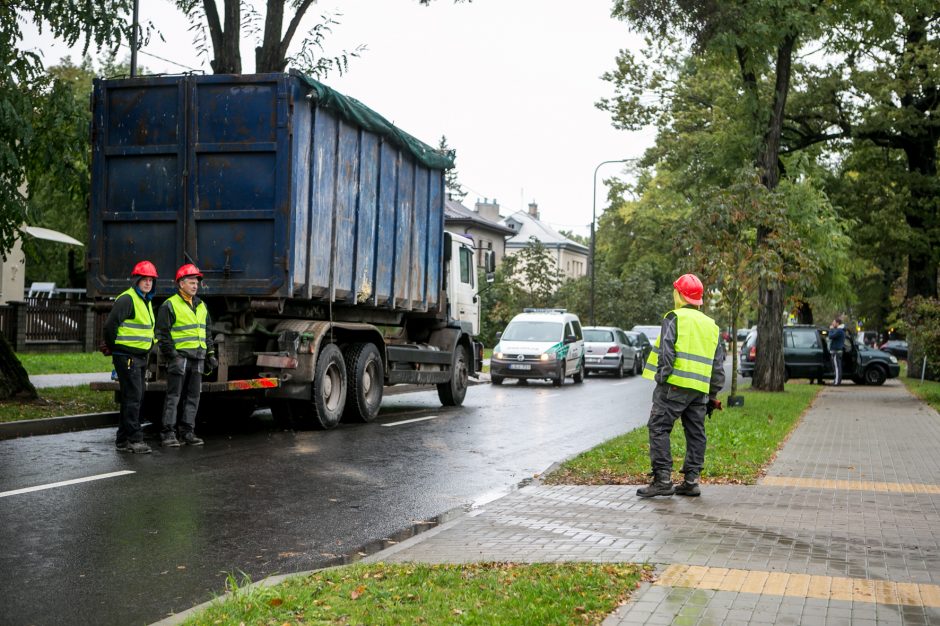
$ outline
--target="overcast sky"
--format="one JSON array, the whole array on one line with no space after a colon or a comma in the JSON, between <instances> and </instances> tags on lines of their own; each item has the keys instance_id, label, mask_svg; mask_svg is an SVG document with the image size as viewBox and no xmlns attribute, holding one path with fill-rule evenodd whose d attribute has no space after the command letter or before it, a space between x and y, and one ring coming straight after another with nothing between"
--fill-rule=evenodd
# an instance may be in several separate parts
<instances>
[{"instance_id":1,"label":"overcast sky","mask_svg":"<svg viewBox=\"0 0 940 626\"><path fill-rule=\"evenodd\" d=\"M325 45L330 55L364 44L368 49L351 61L347 75L330 74L325 83L358 99L421 140L436 146L442 134L456 151L459 179L469 193L464 201L471 209L477 198L497 198L504 216L537 201L543 220L555 227L587 235L592 214L592 180L595 167L603 160L639 157L653 139L652 131L634 133L614 130L606 113L595 108L596 101L612 94L612 88L599 77L612 68L619 48L639 49L641 40L609 15L613 0L475 0L455 5L448 0L438 0L429 7L420 6L416 0L321 0L314 7L314 17L326 11L343 15ZM154 73L177 73L195 69L211 73L207 58L194 51L189 25L168 0L141 0L141 22L152 21L167 41L154 37L137 58L139 64ZM26 45L42 51L47 66L73 51L27 28ZM253 40L243 42L243 70L254 71ZM619 164L602 166L597 180L619 173ZM598 215L605 205L606 190L599 182L597 191Z\"/></svg>"}]
</instances>

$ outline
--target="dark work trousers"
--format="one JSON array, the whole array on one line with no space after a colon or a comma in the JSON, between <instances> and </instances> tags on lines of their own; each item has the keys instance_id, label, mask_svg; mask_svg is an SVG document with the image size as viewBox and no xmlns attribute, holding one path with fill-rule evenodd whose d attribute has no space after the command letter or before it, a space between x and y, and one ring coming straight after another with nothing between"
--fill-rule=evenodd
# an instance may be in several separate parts
<instances>
[{"instance_id":1,"label":"dark work trousers","mask_svg":"<svg viewBox=\"0 0 940 626\"><path fill-rule=\"evenodd\" d=\"M832 350L831 354L834 373L834 385L840 385L842 381L843 362L842 364L843 354L841 350Z\"/></svg>"},{"instance_id":2,"label":"dark work trousers","mask_svg":"<svg viewBox=\"0 0 940 626\"><path fill-rule=\"evenodd\" d=\"M133 356L112 354L112 363L118 378L120 389L120 418L116 438L116 444L127 442L140 442L144 439L140 424L140 410L144 394L145 380L145 373L148 360L146 356Z\"/></svg>"},{"instance_id":3,"label":"dark work trousers","mask_svg":"<svg viewBox=\"0 0 940 626\"><path fill-rule=\"evenodd\" d=\"M707 394L666 384L657 384L653 394L653 404L648 424L650 449L650 458L653 471L663 470L672 471L673 461L670 448L670 435L675 421L681 419L686 439L686 453L682 473L700 475L703 467L706 447L705 423L708 398Z\"/></svg>"},{"instance_id":4,"label":"dark work trousers","mask_svg":"<svg viewBox=\"0 0 940 626\"><path fill-rule=\"evenodd\" d=\"M161 436L166 436L178 430L181 437L194 432L195 418L198 408L201 389L201 375L203 368L203 359L195 359L179 356L167 366L167 391L162 420Z\"/></svg>"}]
</instances>

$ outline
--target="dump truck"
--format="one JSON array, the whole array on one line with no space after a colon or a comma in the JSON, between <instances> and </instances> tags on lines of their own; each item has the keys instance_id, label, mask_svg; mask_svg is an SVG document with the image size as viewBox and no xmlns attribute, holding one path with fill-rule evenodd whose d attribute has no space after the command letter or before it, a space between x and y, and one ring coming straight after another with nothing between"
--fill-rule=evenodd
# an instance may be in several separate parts
<instances>
[{"instance_id":1,"label":"dump truck","mask_svg":"<svg viewBox=\"0 0 940 626\"><path fill-rule=\"evenodd\" d=\"M331 429L344 417L369 422L377 417L385 385L435 385L443 405L460 405L482 362L482 346L475 338L479 330L477 254L471 239L444 231L445 170L453 166L453 155L436 150L404 132L364 104L298 72L253 75L163 76L95 80L92 98L92 180L86 286L101 317L129 283L128 272L142 258L158 266L155 305L176 291L173 275L180 264L194 262L205 275L199 293L208 306L220 366L203 381L202 405L206 410L231 416L267 404L277 418ZM165 369L154 349L148 369L144 413L160 412ZM96 389L116 389L116 383L97 383ZM492 271L491 257L480 263Z\"/></svg>"}]
</instances>

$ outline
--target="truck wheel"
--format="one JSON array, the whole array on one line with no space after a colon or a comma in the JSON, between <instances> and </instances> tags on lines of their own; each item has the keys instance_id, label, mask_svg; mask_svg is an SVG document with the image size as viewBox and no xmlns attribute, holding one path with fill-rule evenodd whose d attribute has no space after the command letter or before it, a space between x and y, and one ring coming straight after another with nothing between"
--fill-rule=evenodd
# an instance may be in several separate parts
<instances>
[{"instance_id":1,"label":"truck wheel","mask_svg":"<svg viewBox=\"0 0 940 626\"><path fill-rule=\"evenodd\" d=\"M347 391L345 411L345 417L368 423L373 421L378 415L383 395L384 379L384 367L381 356L376 346L371 343L357 343L350 346L344 353L347 379Z\"/></svg>"},{"instance_id":2,"label":"truck wheel","mask_svg":"<svg viewBox=\"0 0 940 626\"><path fill-rule=\"evenodd\" d=\"M466 348L462 345L458 345L454 352L451 370L451 378L449 382L437 384L439 398L442 404L446 406L460 406L465 398L468 385L468 361Z\"/></svg>"},{"instance_id":3,"label":"truck wheel","mask_svg":"<svg viewBox=\"0 0 940 626\"><path fill-rule=\"evenodd\" d=\"M313 413L314 426L323 429L331 429L338 425L345 409L347 381L346 368L342 353L335 344L326 344L321 350L317 360L312 390L313 400Z\"/></svg>"},{"instance_id":4,"label":"truck wheel","mask_svg":"<svg viewBox=\"0 0 940 626\"><path fill-rule=\"evenodd\" d=\"M877 386L881 385L885 382L887 375L884 369L877 365L871 365L864 372L864 379L866 384Z\"/></svg>"},{"instance_id":5,"label":"truck wheel","mask_svg":"<svg viewBox=\"0 0 940 626\"><path fill-rule=\"evenodd\" d=\"M579 363L578 369L573 375L573 379L574 383L579 384L583 383L584 377L584 363L583 358ZM622 371L622 365L621 368Z\"/></svg>"}]
</instances>

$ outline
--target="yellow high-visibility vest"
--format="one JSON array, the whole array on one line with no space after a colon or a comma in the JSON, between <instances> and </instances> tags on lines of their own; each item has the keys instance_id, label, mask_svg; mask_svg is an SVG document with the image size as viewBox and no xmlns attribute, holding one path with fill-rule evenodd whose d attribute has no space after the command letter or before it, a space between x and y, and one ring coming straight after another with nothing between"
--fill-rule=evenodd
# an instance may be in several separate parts
<instances>
[{"instance_id":1,"label":"yellow high-visibility vest","mask_svg":"<svg viewBox=\"0 0 940 626\"><path fill-rule=\"evenodd\" d=\"M175 316L175 320L170 330L170 335L176 350L206 349L206 325L208 313L205 304L200 301L195 310L177 293L170 297L167 301L173 309Z\"/></svg>"},{"instance_id":2,"label":"yellow high-visibility vest","mask_svg":"<svg viewBox=\"0 0 940 626\"><path fill-rule=\"evenodd\" d=\"M683 307L672 311L676 316L677 336L675 347L676 355L672 372L666 382L671 385L709 393L713 363L719 339L719 328L714 321L699 310L694 308ZM654 380L657 369L661 335L656 340L643 373L643 377Z\"/></svg>"},{"instance_id":3,"label":"yellow high-visibility vest","mask_svg":"<svg viewBox=\"0 0 940 626\"><path fill-rule=\"evenodd\" d=\"M126 295L130 297L134 306L134 317L122 321L118 326L115 343L118 346L125 346L131 348L143 350L150 350L154 343L154 317L151 302L143 299L137 292L135 288L131 287L120 294L118 297Z\"/></svg>"}]
</instances>

